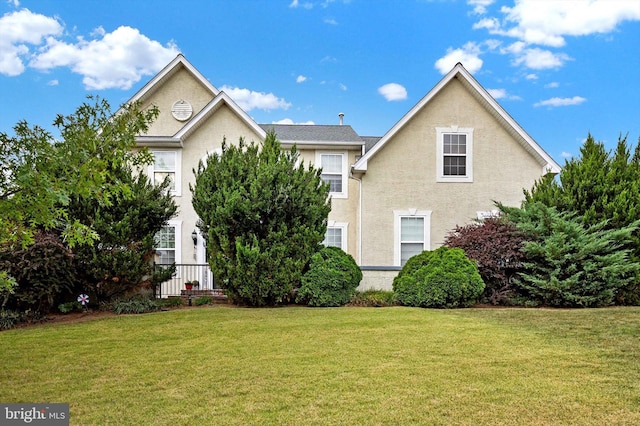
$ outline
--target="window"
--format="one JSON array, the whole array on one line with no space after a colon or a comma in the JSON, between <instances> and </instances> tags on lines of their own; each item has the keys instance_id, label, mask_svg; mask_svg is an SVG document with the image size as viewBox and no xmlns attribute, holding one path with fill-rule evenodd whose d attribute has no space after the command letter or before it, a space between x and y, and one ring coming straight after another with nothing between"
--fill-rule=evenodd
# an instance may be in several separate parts
<instances>
[{"instance_id":1,"label":"window","mask_svg":"<svg viewBox=\"0 0 640 426\"><path fill-rule=\"evenodd\" d=\"M346 153L320 152L322 153L317 153L316 162L322 169L321 178L326 182L330 184L330 195L336 198L347 198L347 168Z\"/></svg>"},{"instance_id":2,"label":"window","mask_svg":"<svg viewBox=\"0 0 640 426\"><path fill-rule=\"evenodd\" d=\"M180 249L180 238L181 234L179 221L169 221L167 225L160 230L155 236L155 247L157 255L156 262L158 264L166 264L179 263L181 262Z\"/></svg>"},{"instance_id":3,"label":"window","mask_svg":"<svg viewBox=\"0 0 640 426\"><path fill-rule=\"evenodd\" d=\"M473 129L465 129L454 126L450 128L437 128L437 181L442 182L473 182L472 169L472 153Z\"/></svg>"},{"instance_id":4,"label":"window","mask_svg":"<svg viewBox=\"0 0 640 426\"><path fill-rule=\"evenodd\" d=\"M151 169L151 175L155 184L161 184L167 177L170 182L169 190L174 195L180 195L180 165L181 157L179 151L153 151L154 159L154 163Z\"/></svg>"},{"instance_id":5,"label":"window","mask_svg":"<svg viewBox=\"0 0 640 426\"><path fill-rule=\"evenodd\" d=\"M431 211L419 211L415 209L411 209L407 211L394 211L395 221L395 239L396 241L394 253L394 264L397 266L404 266L408 259L417 254L429 249L430 245L430 219Z\"/></svg>"},{"instance_id":6,"label":"window","mask_svg":"<svg viewBox=\"0 0 640 426\"><path fill-rule=\"evenodd\" d=\"M338 247L347 252L347 223L339 223L330 221L328 225L324 241L321 243L326 246L331 246Z\"/></svg>"}]
</instances>

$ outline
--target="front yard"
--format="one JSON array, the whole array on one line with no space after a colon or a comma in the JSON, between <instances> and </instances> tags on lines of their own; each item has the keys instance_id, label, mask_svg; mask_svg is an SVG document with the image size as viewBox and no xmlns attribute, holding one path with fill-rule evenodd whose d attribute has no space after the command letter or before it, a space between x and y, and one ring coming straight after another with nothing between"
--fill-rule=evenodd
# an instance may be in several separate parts
<instances>
[{"instance_id":1,"label":"front yard","mask_svg":"<svg viewBox=\"0 0 640 426\"><path fill-rule=\"evenodd\" d=\"M107 317L71 324L50 324L1 332L0 402L66 402L71 404L71 424L95 425L285 424L462 424L473 425L640 424L640 308L616 308L581 310L509 309L432 310L408 308L298 308L250 309L219 306L132 316Z\"/></svg>"}]
</instances>

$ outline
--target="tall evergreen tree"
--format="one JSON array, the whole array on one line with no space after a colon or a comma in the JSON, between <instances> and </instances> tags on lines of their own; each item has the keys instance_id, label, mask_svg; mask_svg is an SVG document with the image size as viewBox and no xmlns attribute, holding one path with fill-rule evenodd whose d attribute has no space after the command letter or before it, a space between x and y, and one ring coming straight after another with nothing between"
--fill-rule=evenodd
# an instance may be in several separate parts
<instances>
[{"instance_id":1,"label":"tall evergreen tree","mask_svg":"<svg viewBox=\"0 0 640 426\"><path fill-rule=\"evenodd\" d=\"M321 179L320 170L298 163L299 155L294 146L290 151L282 150L275 134L270 131L261 146L254 143L248 144L241 138L237 146L229 145L224 140L221 155L215 154L199 164L195 184L191 189L193 196L192 203L201 220L198 226L206 239L210 265L217 279L234 301L255 306L279 304L288 300L293 289L299 286L304 269L313 254L317 251L326 231L327 218L330 211L329 188Z\"/></svg>"},{"instance_id":2,"label":"tall evergreen tree","mask_svg":"<svg viewBox=\"0 0 640 426\"><path fill-rule=\"evenodd\" d=\"M541 202L548 206L555 207L558 211L572 213L581 218L585 226L599 226L603 222L604 229L620 229L630 225L640 218L640 141L633 151L633 155L625 137L620 137L615 150L611 152L606 150L602 142L598 142L590 134L581 149L579 157L567 161L558 178L544 177L536 183L531 191L525 191L525 204ZM618 302L628 304L640 304L640 276L623 290L618 293ZM640 259L640 232L635 229L626 248L632 249L632 258L636 260Z\"/></svg>"}]
</instances>

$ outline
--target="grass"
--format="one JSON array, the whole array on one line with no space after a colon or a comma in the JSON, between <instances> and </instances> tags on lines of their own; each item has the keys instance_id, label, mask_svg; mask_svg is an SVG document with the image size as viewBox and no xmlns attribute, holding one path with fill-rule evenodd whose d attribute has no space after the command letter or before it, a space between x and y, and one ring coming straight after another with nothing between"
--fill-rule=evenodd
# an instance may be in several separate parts
<instances>
[{"instance_id":1,"label":"grass","mask_svg":"<svg viewBox=\"0 0 640 426\"><path fill-rule=\"evenodd\" d=\"M284 424L388 424L475 425L640 424L640 308L618 308L589 310L494 309L432 310L405 308L300 308L246 309L217 306L140 315L112 317L76 324L46 325L0 332L0 402L68 402L71 406L71 424L95 425Z\"/></svg>"}]
</instances>

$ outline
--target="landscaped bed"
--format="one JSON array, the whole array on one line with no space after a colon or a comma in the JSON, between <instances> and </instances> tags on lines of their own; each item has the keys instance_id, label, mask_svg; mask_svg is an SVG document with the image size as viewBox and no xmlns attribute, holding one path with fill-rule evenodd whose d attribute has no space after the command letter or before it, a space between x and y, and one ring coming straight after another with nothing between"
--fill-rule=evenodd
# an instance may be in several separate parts
<instances>
[{"instance_id":1,"label":"landscaped bed","mask_svg":"<svg viewBox=\"0 0 640 426\"><path fill-rule=\"evenodd\" d=\"M0 332L0 402L70 402L71 424L103 425L194 424L531 424L640 424L640 308L620 308L569 310L527 309L500 309L430 310L404 307L382 308L288 308L254 309L217 306L138 315L100 317L92 321L46 324Z\"/></svg>"}]
</instances>

